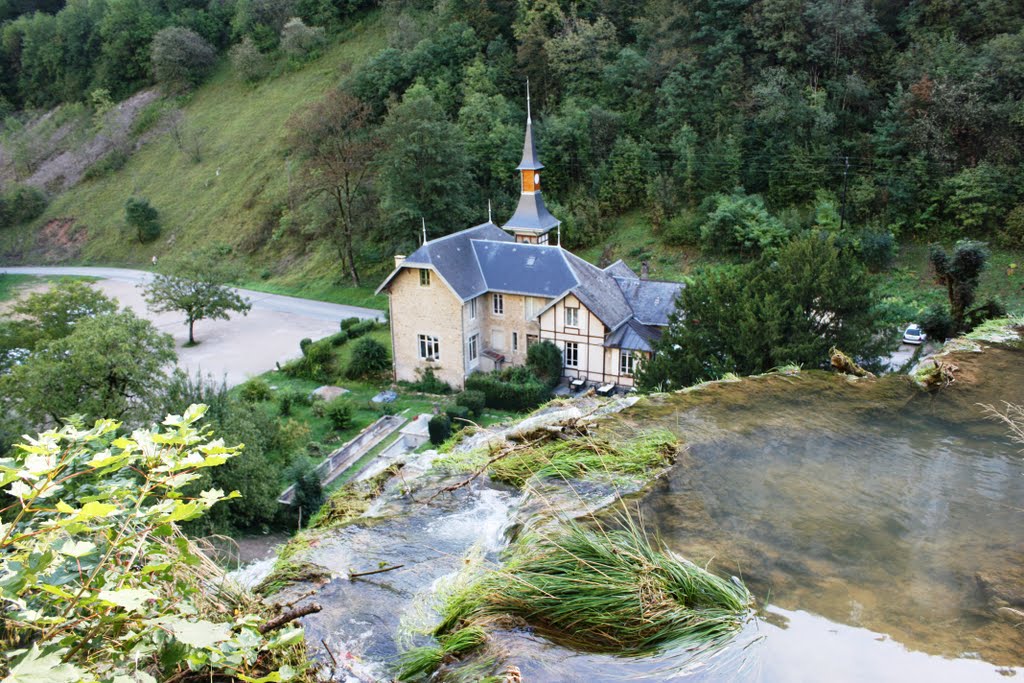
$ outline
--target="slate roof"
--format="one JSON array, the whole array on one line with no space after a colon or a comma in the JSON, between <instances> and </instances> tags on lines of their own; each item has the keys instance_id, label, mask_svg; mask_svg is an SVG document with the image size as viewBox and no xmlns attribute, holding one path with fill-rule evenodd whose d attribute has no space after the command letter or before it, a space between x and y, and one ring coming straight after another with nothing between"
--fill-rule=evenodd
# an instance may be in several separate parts
<instances>
[{"instance_id":1,"label":"slate roof","mask_svg":"<svg viewBox=\"0 0 1024 683\"><path fill-rule=\"evenodd\" d=\"M539 161L534 141L532 129L532 120L529 116L527 121L522 160L516 170L539 170L545 167Z\"/></svg>"},{"instance_id":2,"label":"slate roof","mask_svg":"<svg viewBox=\"0 0 1024 683\"><path fill-rule=\"evenodd\" d=\"M621 259L605 268L604 272L615 277L638 278L637 274L624 263Z\"/></svg>"},{"instance_id":3,"label":"slate roof","mask_svg":"<svg viewBox=\"0 0 1024 683\"><path fill-rule=\"evenodd\" d=\"M623 294L636 319L642 324L662 326L668 325L669 317L675 308L675 300L685 285L678 283L637 279L635 276L630 278L616 276L614 280Z\"/></svg>"},{"instance_id":4,"label":"slate roof","mask_svg":"<svg viewBox=\"0 0 1024 683\"><path fill-rule=\"evenodd\" d=\"M507 242L514 242L514 238L491 221L483 224L426 242L406 258L403 264L392 272L378 288L377 293L383 290L403 267L432 267L456 293L462 301L466 301L486 291L486 283L476 259L472 245L473 240L489 240Z\"/></svg>"},{"instance_id":5,"label":"slate roof","mask_svg":"<svg viewBox=\"0 0 1024 683\"><path fill-rule=\"evenodd\" d=\"M472 245L488 291L514 293L549 298L558 297L578 284L578 280L566 261L561 248L554 246L545 246L502 241L473 240Z\"/></svg>"},{"instance_id":6,"label":"slate roof","mask_svg":"<svg viewBox=\"0 0 1024 683\"><path fill-rule=\"evenodd\" d=\"M604 343L604 347L643 351L653 351L653 344L661 337L661 331L655 327L645 325L632 318L626 324L609 334Z\"/></svg>"},{"instance_id":7,"label":"slate roof","mask_svg":"<svg viewBox=\"0 0 1024 683\"><path fill-rule=\"evenodd\" d=\"M527 230L542 233L549 231L559 225L560 221L552 215L546 207L539 191L531 193L521 193L515 213L503 227L507 230Z\"/></svg>"},{"instance_id":8,"label":"slate roof","mask_svg":"<svg viewBox=\"0 0 1024 683\"><path fill-rule=\"evenodd\" d=\"M614 330L632 317L632 312L620 288L616 285L615 280L600 269L567 251L561 250L579 281L579 285L571 290L574 295L610 329Z\"/></svg>"}]
</instances>

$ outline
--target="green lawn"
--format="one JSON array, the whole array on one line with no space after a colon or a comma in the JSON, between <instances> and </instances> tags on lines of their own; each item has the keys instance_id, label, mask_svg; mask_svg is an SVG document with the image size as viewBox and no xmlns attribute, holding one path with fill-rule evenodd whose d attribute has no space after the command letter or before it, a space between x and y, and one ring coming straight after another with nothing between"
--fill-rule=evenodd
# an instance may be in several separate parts
<instances>
[{"instance_id":1,"label":"green lawn","mask_svg":"<svg viewBox=\"0 0 1024 683\"><path fill-rule=\"evenodd\" d=\"M336 431L327 418L315 416L312 406L294 405L288 418L304 424L310 429L308 441L323 444L320 454L310 454L316 460L320 460L337 447L350 440L382 415L381 409L369 400L381 391L390 388L397 392L398 398L391 406L395 412L410 418L421 413L432 414L436 404L441 410L454 403L455 395L436 395L422 394L394 385L388 380L373 382L338 379L335 384L349 390L345 397L353 404L353 424L344 430ZM287 391L297 391L307 395L323 383L315 381L295 378L275 370L260 375L274 390L274 399L262 403L262 407L274 416L280 413L277 397ZM513 413L487 409L480 422L485 426L521 417ZM358 340L353 340L336 349L337 367L342 368L347 366L353 349ZM390 330L386 325L366 335L390 348ZM356 469L363 467L390 443L390 439L374 449L355 464ZM349 478L342 475L337 481L339 485ZM235 387L232 392L237 393L241 387Z\"/></svg>"}]
</instances>

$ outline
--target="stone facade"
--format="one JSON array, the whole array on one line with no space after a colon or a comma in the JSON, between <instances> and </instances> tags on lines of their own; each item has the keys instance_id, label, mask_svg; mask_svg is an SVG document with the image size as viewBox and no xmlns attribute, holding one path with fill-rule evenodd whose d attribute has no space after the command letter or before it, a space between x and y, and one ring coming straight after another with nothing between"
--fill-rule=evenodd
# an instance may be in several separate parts
<instances>
[{"instance_id":1,"label":"stone facade","mask_svg":"<svg viewBox=\"0 0 1024 683\"><path fill-rule=\"evenodd\" d=\"M466 364L464 350L462 322L463 305L434 270L430 270L429 284L421 284L420 268L402 268L391 281L389 301L392 338L394 372L396 380L415 381L427 367L431 367L437 377L455 387L463 387ZM426 360L420 357L420 334L438 339L440 357L436 360Z\"/></svg>"}]
</instances>

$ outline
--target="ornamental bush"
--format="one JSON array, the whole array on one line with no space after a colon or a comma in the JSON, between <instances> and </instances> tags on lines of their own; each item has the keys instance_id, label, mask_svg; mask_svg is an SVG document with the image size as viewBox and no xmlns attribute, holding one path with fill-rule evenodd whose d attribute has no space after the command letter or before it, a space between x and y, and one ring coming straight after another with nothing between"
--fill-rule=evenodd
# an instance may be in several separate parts
<instances>
[{"instance_id":1,"label":"ornamental bush","mask_svg":"<svg viewBox=\"0 0 1024 683\"><path fill-rule=\"evenodd\" d=\"M480 416L486 404L486 397L483 392L475 390L467 390L459 394L456 398L456 404L460 406L465 406L473 416Z\"/></svg>"},{"instance_id":2,"label":"ornamental bush","mask_svg":"<svg viewBox=\"0 0 1024 683\"><path fill-rule=\"evenodd\" d=\"M238 496L218 489L204 490L194 498L183 495L183 489L204 471L241 455L240 447L228 447L197 427L207 407L193 404L181 415L167 416L160 431L141 430L119 437L121 423L100 419L89 430L75 423L16 444L13 457L0 459L0 484L14 499L0 528L0 602L6 643L18 644L0 658L0 675L4 680L73 683L82 680L154 681L182 680L197 673L206 679L261 679L277 669L270 680L296 679L293 668L279 665L284 649L302 642L302 629L290 627L262 634L259 627L266 619L259 602L224 582L221 570L177 528L179 523L199 518L216 503Z\"/></svg>"},{"instance_id":3,"label":"ornamental bush","mask_svg":"<svg viewBox=\"0 0 1024 683\"><path fill-rule=\"evenodd\" d=\"M371 338L365 338L358 341L352 351L352 355L346 371L347 377L355 379L380 376L389 370L391 366L389 355L387 350L383 344Z\"/></svg>"},{"instance_id":4,"label":"ornamental bush","mask_svg":"<svg viewBox=\"0 0 1024 683\"><path fill-rule=\"evenodd\" d=\"M339 396L327 402L323 407L323 414L328 419L335 430L342 430L346 429L352 425L352 406L350 401L343 396Z\"/></svg>"},{"instance_id":5,"label":"ornamental bush","mask_svg":"<svg viewBox=\"0 0 1024 683\"><path fill-rule=\"evenodd\" d=\"M527 356L527 366L536 377L551 387L556 387L562 376L562 353L556 345L550 341L545 340L531 345L528 349Z\"/></svg>"}]
</instances>

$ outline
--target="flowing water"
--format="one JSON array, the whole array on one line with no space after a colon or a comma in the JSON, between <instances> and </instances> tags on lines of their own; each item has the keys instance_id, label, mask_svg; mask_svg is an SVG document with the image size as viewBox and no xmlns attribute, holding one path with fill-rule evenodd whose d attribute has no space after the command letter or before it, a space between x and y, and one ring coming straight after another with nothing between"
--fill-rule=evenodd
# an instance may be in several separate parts
<instances>
[{"instance_id":1,"label":"flowing water","mask_svg":"<svg viewBox=\"0 0 1024 683\"><path fill-rule=\"evenodd\" d=\"M715 385L693 393L653 397L612 419L629 429L665 427L675 431L688 447L670 473L627 502L672 550L719 573L740 575L758 598L759 613L729 645L713 653L671 652L655 657L631 659L573 653L522 631L497 633L494 640L505 661L520 666L524 681L686 680L695 681L983 681L1024 675L1024 458L999 425L986 420L978 403L1024 402L1024 353L992 349L961 361L962 381L937 395L924 394L901 376L858 382L819 373L768 377ZM403 644L393 635L418 617L437 582L457 571L469 546L495 558L519 501L512 494L481 486L427 507L391 500L374 521L349 527L316 551L317 561L341 573L371 562L405 563L409 567L367 582L333 581L316 599L329 608L308 623L314 636L379 663L391 660Z\"/></svg>"}]
</instances>

